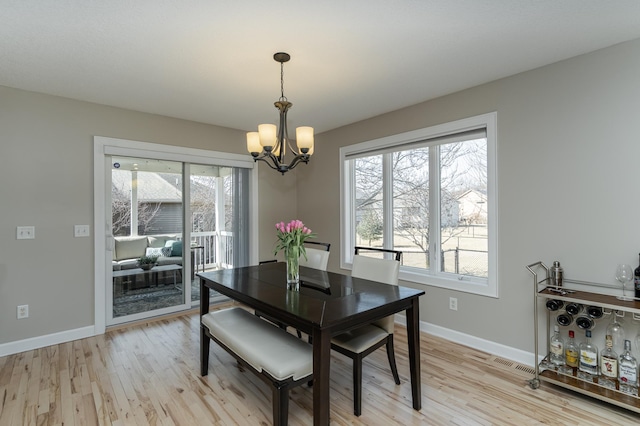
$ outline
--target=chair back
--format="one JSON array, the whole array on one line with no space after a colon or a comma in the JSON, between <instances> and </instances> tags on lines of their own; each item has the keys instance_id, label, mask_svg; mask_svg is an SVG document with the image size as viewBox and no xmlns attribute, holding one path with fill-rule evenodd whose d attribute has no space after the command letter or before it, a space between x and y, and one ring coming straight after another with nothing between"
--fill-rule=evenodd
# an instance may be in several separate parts
<instances>
[{"instance_id":1,"label":"chair back","mask_svg":"<svg viewBox=\"0 0 640 426\"><path fill-rule=\"evenodd\" d=\"M355 255L353 259L353 264L351 274L352 277L361 278L397 286L400 263L395 260L374 258L361 255Z\"/></svg>"},{"instance_id":2,"label":"chair back","mask_svg":"<svg viewBox=\"0 0 640 426\"><path fill-rule=\"evenodd\" d=\"M308 257L301 255L299 259L299 265L316 269L326 271L329 257L330 243L326 243L313 241L304 241L306 256Z\"/></svg>"},{"instance_id":3,"label":"chair back","mask_svg":"<svg viewBox=\"0 0 640 426\"><path fill-rule=\"evenodd\" d=\"M314 241L305 241L304 244L305 246L310 245L316 249L319 250L323 250L329 252L331 244L329 243L320 242Z\"/></svg>"},{"instance_id":4,"label":"chair back","mask_svg":"<svg viewBox=\"0 0 640 426\"><path fill-rule=\"evenodd\" d=\"M400 259L403 252L395 251L391 251L397 253L394 259L384 259L369 257L359 254L354 255L351 275L353 277L366 279L392 285L397 285L400 265ZM386 333L392 334L394 330L394 316L389 316L372 323L388 332ZM366 248L367 250L387 252L389 250L379 249ZM356 253L363 249L357 248Z\"/></svg>"},{"instance_id":5,"label":"chair back","mask_svg":"<svg viewBox=\"0 0 640 426\"><path fill-rule=\"evenodd\" d=\"M364 254L366 252L371 252L377 255L374 257L383 258L387 258L384 254L391 254L397 261L401 262L403 252L398 250L371 247L355 246L355 253L356 255L360 254Z\"/></svg>"},{"instance_id":6,"label":"chair back","mask_svg":"<svg viewBox=\"0 0 640 426\"><path fill-rule=\"evenodd\" d=\"M299 259L299 265L316 269L326 271L330 252L329 251L321 250L310 248L305 248L307 258L305 259L304 255L301 255Z\"/></svg>"}]
</instances>

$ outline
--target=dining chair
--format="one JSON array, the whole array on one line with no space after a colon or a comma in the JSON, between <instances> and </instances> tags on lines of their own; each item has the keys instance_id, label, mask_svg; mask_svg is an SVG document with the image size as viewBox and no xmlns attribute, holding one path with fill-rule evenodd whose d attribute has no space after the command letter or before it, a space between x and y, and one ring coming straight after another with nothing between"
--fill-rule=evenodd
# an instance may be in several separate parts
<instances>
[{"instance_id":1,"label":"dining chair","mask_svg":"<svg viewBox=\"0 0 640 426\"><path fill-rule=\"evenodd\" d=\"M353 391L354 414L359 417L361 413L362 383L362 362L364 358L382 346L386 345L387 356L395 383L399 385L400 381L395 360L393 341L394 323L394 316L388 316L365 326L340 334L332 338L331 347L335 350L353 360ZM351 276L370 280L392 285L397 285L402 252L397 250L381 249L366 247L355 247ZM372 252L380 257L372 257L366 256L363 252ZM382 258L386 256L393 255L393 259Z\"/></svg>"},{"instance_id":2,"label":"dining chair","mask_svg":"<svg viewBox=\"0 0 640 426\"><path fill-rule=\"evenodd\" d=\"M287 326L286 324L260 311L255 311L254 314L259 317L265 319L281 328L286 330ZM259 265L274 263L278 262L277 259L271 259L267 260L259 261Z\"/></svg>"},{"instance_id":3,"label":"dining chair","mask_svg":"<svg viewBox=\"0 0 640 426\"><path fill-rule=\"evenodd\" d=\"M321 270L326 271L330 252L330 243L326 243L309 241L304 241L305 246L306 258L302 254L299 259L299 265Z\"/></svg>"},{"instance_id":4,"label":"dining chair","mask_svg":"<svg viewBox=\"0 0 640 426\"><path fill-rule=\"evenodd\" d=\"M286 330L288 325L260 311L255 310L254 314L259 317L265 319L274 324L280 328ZM271 259L269 260L259 261L259 265L278 262L278 259ZM302 338L302 334L298 329L296 331L298 338ZM326 270L326 265L327 261L325 259L324 265ZM303 257L299 258L302 262ZM324 242L320 244L325 244ZM329 244L326 245L329 246ZM327 257L328 260L328 254ZM314 250L317 251L319 250ZM305 266L307 265L302 265ZM312 267L314 266L309 266Z\"/></svg>"}]
</instances>

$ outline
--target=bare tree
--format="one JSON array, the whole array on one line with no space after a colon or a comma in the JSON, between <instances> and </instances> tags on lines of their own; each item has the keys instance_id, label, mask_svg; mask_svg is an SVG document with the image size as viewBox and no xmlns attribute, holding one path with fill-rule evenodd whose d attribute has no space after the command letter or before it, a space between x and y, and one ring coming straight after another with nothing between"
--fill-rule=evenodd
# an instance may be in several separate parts
<instances>
[{"instance_id":1,"label":"bare tree","mask_svg":"<svg viewBox=\"0 0 640 426\"><path fill-rule=\"evenodd\" d=\"M425 267L429 265L430 219L429 168L429 147L394 152L391 157L393 174L393 208L394 232L396 236L404 238L424 253ZM486 191L486 140L477 140L439 145L440 177L440 225L448 231L442 233L441 245L465 231L460 225L457 196L470 189ZM382 166L383 156L378 155L356 159L356 209L362 216L367 209L382 210Z\"/></svg>"},{"instance_id":2,"label":"bare tree","mask_svg":"<svg viewBox=\"0 0 640 426\"><path fill-rule=\"evenodd\" d=\"M194 176L191 180L191 188L192 226L192 231L198 232L215 231L216 213L215 203L216 197L216 181L217 177L209 176Z\"/></svg>"},{"instance_id":3,"label":"bare tree","mask_svg":"<svg viewBox=\"0 0 640 426\"><path fill-rule=\"evenodd\" d=\"M124 236L131 235L131 194L130 189L120 188L113 184L112 187L112 231L114 236ZM160 209L161 203L139 203L137 208L138 220L138 234L145 235L147 229Z\"/></svg>"}]
</instances>

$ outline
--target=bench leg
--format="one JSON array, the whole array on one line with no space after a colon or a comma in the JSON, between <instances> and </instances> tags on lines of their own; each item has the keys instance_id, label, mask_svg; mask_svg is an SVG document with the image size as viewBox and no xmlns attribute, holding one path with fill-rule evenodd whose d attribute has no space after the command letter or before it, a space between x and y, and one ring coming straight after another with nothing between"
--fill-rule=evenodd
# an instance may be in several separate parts
<instances>
[{"instance_id":1,"label":"bench leg","mask_svg":"<svg viewBox=\"0 0 640 426\"><path fill-rule=\"evenodd\" d=\"M288 389L278 388L274 386L272 391L273 414L273 426L286 426L288 423L288 415L289 393Z\"/></svg>"},{"instance_id":2,"label":"bench leg","mask_svg":"<svg viewBox=\"0 0 640 426\"><path fill-rule=\"evenodd\" d=\"M206 334L205 327L201 325L200 328L200 350L201 372L202 377L208 375L209 358L210 344L210 339Z\"/></svg>"}]
</instances>

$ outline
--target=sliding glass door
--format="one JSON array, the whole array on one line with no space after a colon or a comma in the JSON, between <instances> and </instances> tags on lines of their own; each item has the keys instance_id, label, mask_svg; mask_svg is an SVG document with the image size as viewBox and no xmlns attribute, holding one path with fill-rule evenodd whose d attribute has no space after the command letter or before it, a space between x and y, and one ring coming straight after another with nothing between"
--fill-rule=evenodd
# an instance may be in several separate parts
<instances>
[{"instance_id":1,"label":"sliding glass door","mask_svg":"<svg viewBox=\"0 0 640 426\"><path fill-rule=\"evenodd\" d=\"M186 162L119 155L110 155L109 159L110 169L107 177L111 184L111 192L105 194L110 233L113 240L111 262L108 268L107 307L107 326L188 309L198 304L200 293L197 272L248 264L248 183L249 169L190 163ZM212 293L213 298L222 297Z\"/></svg>"},{"instance_id":2,"label":"sliding glass door","mask_svg":"<svg viewBox=\"0 0 640 426\"><path fill-rule=\"evenodd\" d=\"M184 163L172 161L133 157L113 156L111 160L111 198L110 203L111 231L114 241L109 313L113 324L186 308L189 289L185 284L189 282L184 273L190 269L184 260L189 258L188 249L184 247L183 219L184 201L182 185Z\"/></svg>"},{"instance_id":3,"label":"sliding glass door","mask_svg":"<svg viewBox=\"0 0 640 426\"><path fill-rule=\"evenodd\" d=\"M191 281L192 285L191 300L193 304L197 304L199 300L199 283L195 276L196 272L233 267L232 255L234 246L234 236L232 232L234 210L241 206L233 204L233 195L236 184L233 177L233 168L207 165L192 164L190 168L190 207L191 221L190 245L192 264Z\"/></svg>"}]
</instances>

